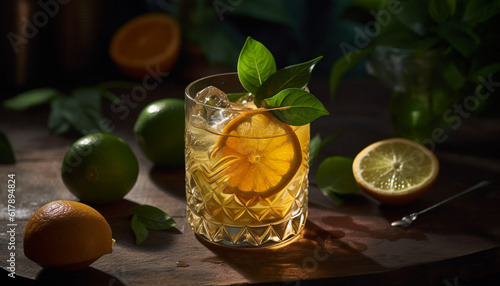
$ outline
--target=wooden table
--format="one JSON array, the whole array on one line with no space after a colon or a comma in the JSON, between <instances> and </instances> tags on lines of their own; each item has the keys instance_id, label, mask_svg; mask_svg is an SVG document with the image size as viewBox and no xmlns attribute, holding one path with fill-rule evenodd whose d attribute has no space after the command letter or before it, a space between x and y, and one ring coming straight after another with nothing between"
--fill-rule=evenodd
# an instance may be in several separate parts
<instances>
[{"instance_id":1,"label":"wooden table","mask_svg":"<svg viewBox=\"0 0 500 286\"><path fill-rule=\"evenodd\" d=\"M46 127L47 109L18 113L2 110L0 116L0 127L11 139L18 161L13 165L0 165L1 213L0 253L2 262L1 285L13 285L14 280L7 277L8 242L7 186L8 174L16 174L15 228L16 281L45 282L49 285L66 282L70 285L217 285L259 283L362 285L467 285L499 282L500 265L500 186L495 185L457 199L421 217L409 228L390 227L390 222L403 216L427 207L486 178L500 177L500 123L494 120L481 121L471 118L464 121L461 127L451 132L448 140L437 146L436 153L441 165L441 172L433 188L422 198L410 205L402 207L382 206L361 193L349 197L340 207L314 187L310 188L309 217L304 231L295 240L280 247L257 249L239 249L217 246L200 240L193 233L185 219L184 173L182 169L169 170L154 168L139 150L132 133L132 126L139 111L149 102L165 96L182 98L185 84L168 81L149 93L147 98L131 110L131 115L121 121L104 103L105 114L116 126L115 134L129 142L140 161L140 175L135 186L125 199L115 203L96 207L110 223L116 243L112 254L104 256L87 269L72 274L43 270L24 256L22 241L25 226L33 212L46 203L58 199L76 200L65 188L60 177L60 168L64 154L75 138L50 136ZM354 157L362 148L375 141L393 136L387 111L388 91L376 82L344 82L333 104L327 104L332 116L321 118L312 125L312 134L319 132L325 137L336 132L341 132L340 137L329 145L320 156L342 155ZM129 225L128 209L138 204L149 204L161 208L173 216L179 225L176 229L150 232L148 240L136 247L134 235ZM310 86L323 101L327 103L327 81L317 80ZM315 164L311 170L311 181L314 181Z\"/></svg>"}]
</instances>

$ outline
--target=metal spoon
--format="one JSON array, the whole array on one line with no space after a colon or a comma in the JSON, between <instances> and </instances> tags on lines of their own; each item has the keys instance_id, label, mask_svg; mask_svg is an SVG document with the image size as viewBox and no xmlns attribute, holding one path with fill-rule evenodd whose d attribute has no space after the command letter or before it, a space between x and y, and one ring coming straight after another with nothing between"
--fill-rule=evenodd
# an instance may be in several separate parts
<instances>
[{"instance_id":1,"label":"metal spoon","mask_svg":"<svg viewBox=\"0 0 500 286\"><path fill-rule=\"evenodd\" d=\"M489 184L495 181L496 180L484 180L469 188L448 198L429 207L419 212L413 213L409 215L405 216L399 220L395 221L391 223L391 226L403 227L407 227L411 225L413 221L415 221L416 220L418 216L431 210L458 197L459 197Z\"/></svg>"}]
</instances>

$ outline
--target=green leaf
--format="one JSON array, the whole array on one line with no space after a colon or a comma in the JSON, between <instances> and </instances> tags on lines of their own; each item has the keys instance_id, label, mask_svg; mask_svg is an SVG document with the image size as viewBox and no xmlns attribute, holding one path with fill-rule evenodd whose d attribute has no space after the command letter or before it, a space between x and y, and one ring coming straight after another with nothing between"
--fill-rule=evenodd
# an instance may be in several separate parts
<instances>
[{"instance_id":1,"label":"green leaf","mask_svg":"<svg viewBox=\"0 0 500 286\"><path fill-rule=\"evenodd\" d=\"M71 129L71 125L66 119L63 114L65 106L65 101L69 99L66 97L61 97L55 99L51 101L51 110L48 119L48 127L50 134L55 135L59 135L63 134L67 132Z\"/></svg>"},{"instance_id":2,"label":"green leaf","mask_svg":"<svg viewBox=\"0 0 500 286\"><path fill-rule=\"evenodd\" d=\"M81 88L77 88L73 90L71 96L74 98L83 105L89 108L99 110L101 105L100 102L101 97L100 90L97 88L87 87L83 87Z\"/></svg>"},{"instance_id":3,"label":"green leaf","mask_svg":"<svg viewBox=\"0 0 500 286\"><path fill-rule=\"evenodd\" d=\"M345 55L337 60L334 64L331 70L329 80L330 97L332 101L339 85L340 81L343 76L347 71L358 63L360 59L372 50L372 48L368 48L366 49L353 51Z\"/></svg>"},{"instance_id":4,"label":"green leaf","mask_svg":"<svg viewBox=\"0 0 500 286\"><path fill-rule=\"evenodd\" d=\"M407 28L416 34L420 36L426 36L428 32L430 22L432 21L428 14L428 6L426 1L400 1L401 9L400 13L395 14L395 17ZM437 0L442 1L444 0Z\"/></svg>"},{"instance_id":5,"label":"green leaf","mask_svg":"<svg viewBox=\"0 0 500 286\"><path fill-rule=\"evenodd\" d=\"M96 123L95 112L87 110L83 105L74 98L69 98L64 102L64 106L62 112L63 116L76 131L84 135L94 132L105 132L104 130L100 130L99 122Z\"/></svg>"},{"instance_id":6,"label":"green leaf","mask_svg":"<svg viewBox=\"0 0 500 286\"><path fill-rule=\"evenodd\" d=\"M309 165L312 165L318 156L321 150L329 143L340 136L340 132L336 132L338 133L331 135L324 139L321 139L321 138L320 134L316 134L310 141L309 148Z\"/></svg>"},{"instance_id":7,"label":"green leaf","mask_svg":"<svg viewBox=\"0 0 500 286\"><path fill-rule=\"evenodd\" d=\"M439 25L438 34L443 38L455 49L462 55L467 58L475 51L476 51L480 40L476 33L469 27L464 27L464 26L454 22L449 21L443 23Z\"/></svg>"},{"instance_id":8,"label":"green leaf","mask_svg":"<svg viewBox=\"0 0 500 286\"><path fill-rule=\"evenodd\" d=\"M261 43L249 37L248 37L241 51L238 59L237 70L240 82L245 89L250 92L255 94L264 81L272 74L276 72L276 64L273 56L269 50Z\"/></svg>"},{"instance_id":9,"label":"green leaf","mask_svg":"<svg viewBox=\"0 0 500 286\"><path fill-rule=\"evenodd\" d=\"M14 164L16 161L13 149L7 136L0 130L0 163L3 164Z\"/></svg>"},{"instance_id":10,"label":"green leaf","mask_svg":"<svg viewBox=\"0 0 500 286\"><path fill-rule=\"evenodd\" d=\"M101 107L101 95L98 88L77 88L72 92L71 97L67 98L67 100L63 101L60 113L65 120L78 132L84 135L95 132L110 132L109 126L100 123L103 118ZM54 122L56 122L60 116L59 114L54 114Z\"/></svg>"},{"instance_id":11,"label":"green leaf","mask_svg":"<svg viewBox=\"0 0 500 286\"><path fill-rule=\"evenodd\" d=\"M136 237L136 245L139 245L143 243L148 236L148 231L144 224L140 221L138 216L133 214L130 224L133 231Z\"/></svg>"},{"instance_id":12,"label":"green leaf","mask_svg":"<svg viewBox=\"0 0 500 286\"><path fill-rule=\"evenodd\" d=\"M154 230L163 230L171 228L177 226L177 224L172 217L160 209L153 206L147 205L140 205L131 209L130 212L134 215L138 216L138 219L146 228Z\"/></svg>"},{"instance_id":13,"label":"green leaf","mask_svg":"<svg viewBox=\"0 0 500 286\"><path fill-rule=\"evenodd\" d=\"M468 1L463 14L462 21L468 23L472 25L485 22L499 13L500 13L500 0L475 0L471 1Z\"/></svg>"},{"instance_id":14,"label":"green leaf","mask_svg":"<svg viewBox=\"0 0 500 286\"><path fill-rule=\"evenodd\" d=\"M102 117L101 99L102 95L99 89L93 88L78 88L73 91L72 96L82 107L87 114L92 118L94 122L98 124ZM103 132L107 132L109 130L103 130Z\"/></svg>"},{"instance_id":15,"label":"green leaf","mask_svg":"<svg viewBox=\"0 0 500 286\"><path fill-rule=\"evenodd\" d=\"M237 101L244 96L249 95L249 93L247 92L243 92L239 93L228 93L226 94L230 102L235 102Z\"/></svg>"},{"instance_id":16,"label":"green leaf","mask_svg":"<svg viewBox=\"0 0 500 286\"><path fill-rule=\"evenodd\" d=\"M337 205L341 205L346 201L341 197L342 196L333 192L327 192L323 190L321 190L323 194L327 196L333 200Z\"/></svg>"},{"instance_id":17,"label":"green leaf","mask_svg":"<svg viewBox=\"0 0 500 286\"><path fill-rule=\"evenodd\" d=\"M334 157L329 157L322 161L318 167L316 177L318 187L326 194L330 196L331 193L338 195L353 194L358 192L359 188L354 178L352 167L353 159L348 157L340 156L332 156Z\"/></svg>"},{"instance_id":18,"label":"green leaf","mask_svg":"<svg viewBox=\"0 0 500 286\"><path fill-rule=\"evenodd\" d=\"M250 1L236 1L241 4L235 6L235 7L231 14L250 17L253 21L260 20L278 24L283 24L287 25L290 24L291 20L287 13L286 7L283 1L254 0Z\"/></svg>"},{"instance_id":19,"label":"green leaf","mask_svg":"<svg viewBox=\"0 0 500 286\"><path fill-rule=\"evenodd\" d=\"M101 96L106 98L112 102L120 102L123 100L113 92L110 90L115 89L125 89L130 90L138 86L138 84L134 82L124 81L107 81L99 84L94 87L94 88L98 90L101 95Z\"/></svg>"},{"instance_id":20,"label":"green leaf","mask_svg":"<svg viewBox=\"0 0 500 286\"><path fill-rule=\"evenodd\" d=\"M483 94L489 92L487 91L483 91L485 88L484 82L479 79L482 78L483 80L488 78L499 72L500 72L500 63L495 63L490 65L485 66L478 70L474 71L470 77L470 80L477 84L476 85L475 90L476 94ZM498 115L498 112L496 108L495 110L495 105L491 105L491 102L489 107L493 110L493 114ZM479 102L483 105L486 105L489 101L485 100Z\"/></svg>"},{"instance_id":21,"label":"green leaf","mask_svg":"<svg viewBox=\"0 0 500 286\"><path fill-rule=\"evenodd\" d=\"M284 107L281 109L273 110L272 113L280 120L285 123L290 125L299 126L307 124L321 116L329 114L324 106L315 96L308 92L297 88L292 88L281 91L273 97L265 100L267 108L277 108Z\"/></svg>"},{"instance_id":22,"label":"green leaf","mask_svg":"<svg viewBox=\"0 0 500 286\"><path fill-rule=\"evenodd\" d=\"M441 23L448 19L450 17L454 15L456 8L456 0L430 0L428 4L428 10L430 15L436 22Z\"/></svg>"},{"instance_id":23,"label":"green leaf","mask_svg":"<svg viewBox=\"0 0 500 286\"><path fill-rule=\"evenodd\" d=\"M484 78L488 77L489 75L494 74L500 71L500 63L495 63L490 65L484 66L480 69L474 72L471 77L470 80L471 80L477 83L480 83L479 78L480 76Z\"/></svg>"},{"instance_id":24,"label":"green leaf","mask_svg":"<svg viewBox=\"0 0 500 286\"><path fill-rule=\"evenodd\" d=\"M321 138L320 134L316 134L313 138L311 138L309 145L309 163L310 167L312 165L319 154L320 150L321 142Z\"/></svg>"},{"instance_id":25,"label":"green leaf","mask_svg":"<svg viewBox=\"0 0 500 286\"><path fill-rule=\"evenodd\" d=\"M121 98L114 93L108 90L103 89L99 91L102 97L106 98L111 102L118 102L123 103L123 102L122 98Z\"/></svg>"},{"instance_id":26,"label":"green leaf","mask_svg":"<svg viewBox=\"0 0 500 286\"><path fill-rule=\"evenodd\" d=\"M289 66L279 70L273 74L260 86L255 95L255 103L259 108L262 101L273 96L280 91L289 88L297 88L304 89L308 85L313 70L318 61L322 59L322 55L307 62Z\"/></svg>"},{"instance_id":27,"label":"green leaf","mask_svg":"<svg viewBox=\"0 0 500 286\"><path fill-rule=\"evenodd\" d=\"M443 76L447 83L453 90L457 90L463 87L465 83L466 79L464 75L461 72L455 63L451 61L447 62L442 68L442 72Z\"/></svg>"},{"instance_id":28,"label":"green leaf","mask_svg":"<svg viewBox=\"0 0 500 286\"><path fill-rule=\"evenodd\" d=\"M28 109L32 107L42 105L49 102L53 99L57 97L61 96L61 94L58 90L51 88L37 88L19 94L11 98L4 101L4 106L9 109L19 111L23 111Z\"/></svg>"}]
</instances>

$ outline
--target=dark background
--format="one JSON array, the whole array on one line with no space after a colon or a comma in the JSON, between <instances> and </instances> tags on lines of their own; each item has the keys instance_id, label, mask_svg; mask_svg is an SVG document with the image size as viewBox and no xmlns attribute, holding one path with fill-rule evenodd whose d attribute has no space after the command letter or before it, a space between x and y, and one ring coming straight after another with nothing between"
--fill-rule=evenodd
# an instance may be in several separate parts
<instances>
[{"instance_id":1,"label":"dark background","mask_svg":"<svg viewBox=\"0 0 500 286\"><path fill-rule=\"evenodd\" d=\"M265 44L275 56L278 68L312 59L321 55L325 56L315 68L314 76L327 78L334 61L343 55L338 44L342 42L352 43L354 34L353 27L360 24L348 19L345 14L356 15L355 9L346 7L353 2L366 2L364 9L380 1L323 0L319 1L293 0L181 0L45 0L40 2L24 0L6 0L0 13L1 25L1 44L0 63L2 67L0 81L3 91L2 98L7 98L18 92L31 88L45 86L71 88L99 83L108 80L127 79L115 68L108 54L108 48L112 35L122 24L140 14L151 12L166 12L179 20L183 30L183 49L175 67L171 72L171 78L190 81L185 75L189 56L185 48L189 46L198 46L202 48L206 60L203 64L231 71L236 69L237 55L248 35ZM347 72L347 78L365 78L364 63ZM19 51L15 52L13 40L18 47Z\"/></svg>"}]
</instances>

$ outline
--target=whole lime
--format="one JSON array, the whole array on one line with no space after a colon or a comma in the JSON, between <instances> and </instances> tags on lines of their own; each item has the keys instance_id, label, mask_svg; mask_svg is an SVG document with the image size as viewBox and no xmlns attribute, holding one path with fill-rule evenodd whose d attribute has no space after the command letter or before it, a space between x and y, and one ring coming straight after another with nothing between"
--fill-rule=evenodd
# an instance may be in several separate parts
<instances>
[{"instance_id":1,"label":"whole lime","mask_svg":"<svg viewBox=\"0 0 500 286\"><path fill-rule=\"evenodd\" d=\"M71 192L83 202L94 204L99 204L106 203L118 200L124 197L133 187L138 177L139 171L139 167L138 160L127 142L120 138L111 134L99 133L94 133L80 138L71 145L64 158L61 172L63 181L67 188Z\"/></svg>"},{"instance_id":2,"label":"whole lime","mask_svg":"<svg viewBox=\"0 0 500 286\"><path fill-rule=\"evenodd\" d=\"M134 131L139 147L146 157L157 166L162 167L171 167L182 166L184 162L184 101L179 99L169 98L155 101L147 105L140 113L134 125Z\"/></svg>"}]
</instances>

